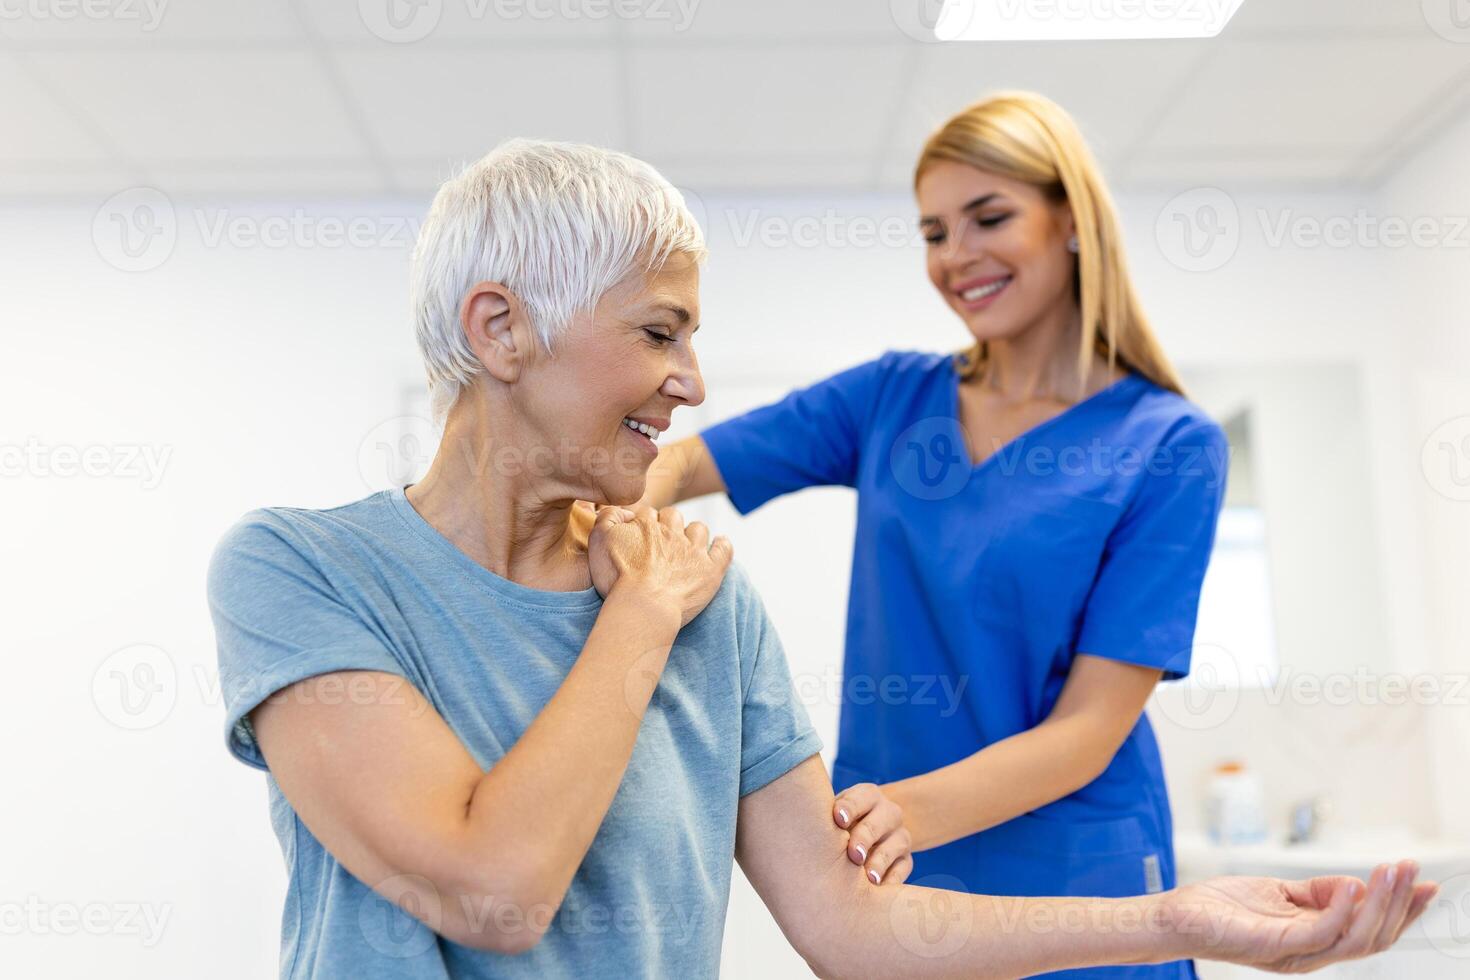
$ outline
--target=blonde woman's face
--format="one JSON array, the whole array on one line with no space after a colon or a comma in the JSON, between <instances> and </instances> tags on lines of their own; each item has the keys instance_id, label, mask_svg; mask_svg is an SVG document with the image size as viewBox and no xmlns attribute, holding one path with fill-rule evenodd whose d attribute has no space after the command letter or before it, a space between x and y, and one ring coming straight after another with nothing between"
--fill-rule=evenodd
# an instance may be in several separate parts
<instances>
[{"instance_id":1,"label":"blonde woman's face","mask_svg":"<svg viewBox=\"0 0 1470 980\"><path fill-rule=\"evenodd\" d=\"M927 169L916 187L921 229L927 243L927 272L932 283L978 341L1014 338L1064 304L1073 303L1072 284L1076 259L1066 244L1074 229L1067 204L1052 204L1035 186L951 161L938 161Z\"/></svg>"}]
</instances>

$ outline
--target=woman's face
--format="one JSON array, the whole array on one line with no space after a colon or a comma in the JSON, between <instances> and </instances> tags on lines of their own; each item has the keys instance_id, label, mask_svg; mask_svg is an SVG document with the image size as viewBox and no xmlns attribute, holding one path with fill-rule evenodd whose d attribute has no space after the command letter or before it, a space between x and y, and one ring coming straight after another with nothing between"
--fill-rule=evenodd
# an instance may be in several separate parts
<instances>
[{"instance_id":1,"label":"woman's face","mask_svg":"<svg viewBox=\"0 0 1470 980\"><path fill-rule=\"evenodd\" d=\"M1074 229L1067 204L1054 204L1032 185L952 161L938 161L925 171L916 188L921 230L927 242L927 272L932 283L978 341L1013 339L1062 304L1071 302L1075 257L1065 246Z\"/></svg>"},{"instance_id":2,"label":"woman's face","mask_svg":"<svg viewBox=\"0 0 1470 980\"><path fill-rule=\"evenodd\" d=\"M642 498L648 469L657 454L657 441L627 425L628 418L652 427L661 441L675 407L699 405L704 399L704 387L691 339L699 324L699 267L688 255L675 253L653 274L632 277L605 293L590 316L580 316L557 342L555 357L537 356L517 388L517 409L536 430L528 441L555 451L556 478L564 493L596 503L631 504Z\"/></svg>"}]
</instances>

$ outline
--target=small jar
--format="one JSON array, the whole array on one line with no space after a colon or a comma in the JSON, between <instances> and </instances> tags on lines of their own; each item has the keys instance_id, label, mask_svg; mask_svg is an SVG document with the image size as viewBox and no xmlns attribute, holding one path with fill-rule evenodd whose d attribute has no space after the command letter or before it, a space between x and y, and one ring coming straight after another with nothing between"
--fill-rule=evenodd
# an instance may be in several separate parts
<instances>
[{"instance_id":1,"label":"small jar","mask_svg":"<svg viewBox=\"0 0 1470 980\"><path fill-rule=\"evenodd\" d=\"M1267 839L1267 824L1263 785L1257 776L1247 771L1243 763L1231 761L1216 766L1208 785L1206 799L1206 828L1211 839L1216 845L1227 846L1262 843Z\"/></svg>"}]
</instances>

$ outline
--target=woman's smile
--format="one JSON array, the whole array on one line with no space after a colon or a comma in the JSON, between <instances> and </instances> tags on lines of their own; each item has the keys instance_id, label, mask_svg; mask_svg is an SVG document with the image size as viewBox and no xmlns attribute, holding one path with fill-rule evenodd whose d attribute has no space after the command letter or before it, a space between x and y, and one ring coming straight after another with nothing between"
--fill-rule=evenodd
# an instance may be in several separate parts
<instances>
[{"instance_id":1,"label":"woman's smile","mask_svg":"<svg viewBox=\"0 0 1470 980\"><path fill-rule=\"evenodd\" d=\"M969 280L956 287L954 293L957 303L967 312L977 311L991 305L1007 288L1013 279L1012 275Z\"/></svg>"},{"instance_id":2,"label":"woman's smile","mask_svg":"<svg viewBox=\"0 0 1470 980\"><path fill-rule=\"evenodd\" d=\"M621 425L628 435L638 443L640 447L652 457L656 457L658 452L656 441L660 433L666 429L669 424L666 420L652 419L642 419L629 416L623 419Z\"/></svg>"}]
</instances>

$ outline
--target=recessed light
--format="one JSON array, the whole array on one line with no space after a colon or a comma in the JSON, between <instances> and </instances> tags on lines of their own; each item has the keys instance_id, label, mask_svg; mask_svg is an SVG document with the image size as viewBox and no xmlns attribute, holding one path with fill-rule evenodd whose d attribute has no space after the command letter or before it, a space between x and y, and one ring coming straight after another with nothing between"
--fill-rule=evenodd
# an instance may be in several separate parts
<instances>
[{"instance_id":1,"label":"recessed light","mask_svg":"<svg viewBox=\"0 0 1470 980\"><path fill-rule=\"evenodd\" d=\"M1094 40L1202 38L1218 36L1244 0L945 0L935 23L935 36L940 40Z\"/></svg>"}]
</instances>

